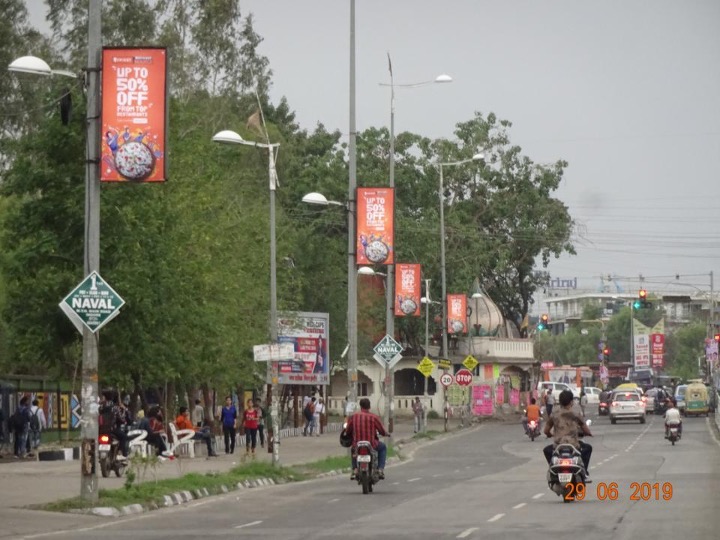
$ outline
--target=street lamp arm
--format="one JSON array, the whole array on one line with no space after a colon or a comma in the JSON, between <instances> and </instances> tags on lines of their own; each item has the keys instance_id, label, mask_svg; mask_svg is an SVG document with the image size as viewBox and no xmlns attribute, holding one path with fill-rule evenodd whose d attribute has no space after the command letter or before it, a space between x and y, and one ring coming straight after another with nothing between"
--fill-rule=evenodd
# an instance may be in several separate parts
<instances>
[{"instance_id":1,"label":"street lamp arm","mask_svg":"<svg viewBox=\"0 0 720 540\"><path fill-rule=\"evenodd\" d=\"M473 161L481 161L485 159L484 153L476 153L473 157L458 161L450 162L442 162L437 164L442 167L449 166L456 166L465 164L469 163Z\"/></svg>"},{"instance_id":2,"label":"street lamp arm","mask_svg":"<svg viewBox=\"0 0 720 540\"><path fill-rule=\"evenodd\" d=\"M65 70L57 70L51 69L49 65L42 59L34 56L24 56L15 60L8 65L8 70L16 72L47 76L57 75L75 79L82 79L84 75Z\"/></svg>"}]
</instances>

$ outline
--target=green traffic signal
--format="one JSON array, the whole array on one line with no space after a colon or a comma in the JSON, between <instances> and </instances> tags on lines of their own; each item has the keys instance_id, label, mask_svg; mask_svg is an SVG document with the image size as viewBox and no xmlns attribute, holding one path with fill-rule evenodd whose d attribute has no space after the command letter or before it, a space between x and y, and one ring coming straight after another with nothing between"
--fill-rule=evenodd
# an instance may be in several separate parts
<instances>
[{"instance_id":1,"label":"green traffic signal","mask_svg":"<svg viewBox=\"0 0 720 540\"><path fill-rule=\"evenodd\" d=\"M642 306L642 304L640 300L635 300L633 303L633 308L636 309L636 310L641 308Z\"/></svg>"}]
</instances>

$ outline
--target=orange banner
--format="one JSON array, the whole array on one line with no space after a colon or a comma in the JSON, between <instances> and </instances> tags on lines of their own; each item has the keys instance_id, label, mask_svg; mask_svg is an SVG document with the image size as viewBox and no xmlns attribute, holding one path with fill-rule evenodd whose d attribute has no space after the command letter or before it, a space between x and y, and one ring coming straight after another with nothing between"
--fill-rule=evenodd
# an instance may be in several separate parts
<instances>
[{"instance_id":1,"label":"orange banner","mask_svg":"<svg viewBox=\"0 0 720 540\"><path fill-rule=\"evenodd\" d=\"M409 316L420 316L421 278L421 264L396 264L395 285L395 306L394 311L395 315L400 317Z\"/></svg>"},{"instance_id":2,"label":"orange banner","mask_svg":"<svg viewBox=\"0 0 720 540\"><path fill-rule=\"evenodd\" d=\"M167 68L166 48L104 48L102 55L102 123L101 181L116 182L160 182L166 180L166 142L167 98L166 94Z\"/></svg>"},{"instance_id":3,"label":"orange banner","mask_svg":"<svg viewBox=\"0 0 720 540\"><path fill-rule=\"evenodd\" d=\"M463 294L448 294L447 297L447 330L450 335L454 333L461 334L467 332L467 297Z\"/></svg>"},{"instance_id":4,"label":"orange banner","mask_svg":"<svg viewBox=\"0 0 720 540\"><path fill-rule=\"evenodd\" d=\"M357 188L357 222L356 261L357 265L388 264L394 264L394 188Z\"/></svg>"}]
</instances>

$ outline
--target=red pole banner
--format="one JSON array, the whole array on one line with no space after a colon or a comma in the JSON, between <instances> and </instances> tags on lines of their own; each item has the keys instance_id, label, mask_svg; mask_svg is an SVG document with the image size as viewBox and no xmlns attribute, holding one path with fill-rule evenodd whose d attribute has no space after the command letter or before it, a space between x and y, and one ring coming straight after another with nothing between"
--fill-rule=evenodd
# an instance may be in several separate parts
<instances>
[{"instance_id":1,"label":"red pole banner","mask_svg":"<svg viewBox=\"0 0 720 540\"><path fill-rule=\"evenodd\" d=\"M166 180L167 86L167 56L165 48L104 48L102 55L102 126L101 181L114 182L161 182Z\"/></svg>"},{"instance_id":2,"label":"red pole banner","mask_svg":"<svg viewBox=\"0 0 720 540\"><path fill-rule=\"evenodd\" d=\"M448 315L447 322L448 327L447 330L449 334L457 333L459 334L467 332L467 297L463 294L447 294L447 311Z\"/></svg>"},{"instance_id":3,"label":"red pole banner","mask_svg":"<svg viewBox=\"0 0 720 540\"><path fill-rule=\"evenodd\" d=\"M396 264L395 287L396 292L394 314L399 317L410 316L420 316L421 312L420 308L421 282L421 264Z\"/></svg>"},{"instance_id":4,"label":"red pole banner","mask_svg":"<svg viewBox=\"0 0 720 540\"><path fill-rule=\"evenodd\" d=\"M356 261L357 265L388 264L394 264L394 188L357 188L357 227L356 250Z\"/></svg>"}]
</instances>

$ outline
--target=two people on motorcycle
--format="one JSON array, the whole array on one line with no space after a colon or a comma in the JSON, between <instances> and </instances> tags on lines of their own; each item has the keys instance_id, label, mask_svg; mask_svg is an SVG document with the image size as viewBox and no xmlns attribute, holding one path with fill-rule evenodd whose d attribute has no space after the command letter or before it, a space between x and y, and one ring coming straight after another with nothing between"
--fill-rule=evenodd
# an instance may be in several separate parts
<instances>
[{"instance_id":1,"label":"two people on motorcycle","mask_svg":"<svg viewBox=\"0 0 720 540\"><path fill-rule=\"evenodd\" d=\"M574 397L572 391L564 390L560 393L559 400L560 408L554 410L547 422L544 431L547 438L554 437L554 443L547 446L543 449L548 465L552 465L552 456L557 444L570 444L579 450L585 467L585 481L590 484L591 480L589 474L589 464L592 452L592 446L580 440L579 435L581 433L586 436L593 436L588 427L581 417L572 410Z\"/></svg>"},{"instance_id":2,"label":"two people on motorcycle","mask_svg":"<svg viewBox=\"0 0 720 540\"><path fill-rule=\"evenodd\" d=\"M522 422L526 436L529 432L529 427L528 429L529 422L534 421L538 427L538 431L540 429L541 421L541 413L540 408L537 404L535 398L531 398L530 405L527 406L525 414L523 417Z\"/></svg>"},{"instance_id":3,"label":"two people on motorcycle","mask_svg":"<svg viewBox=\"0 0 720 540\"><path fill-rule=\"evenodd\" d=\"M125 402L115 393L105 393L99 407L99 413L103 419L100 431L104 433L110 433L114 438L118 440L121 454L117 456L118 460L127 460L129 446L127 433L132 422L131 414Z\"/></svg>"},{"instance_id":4,"label":"two people on motorcycle","mask_svg":"<svg viewBox=\"0 0 720 540\"><path fill-rule=\"evenodd\" d=\"M678 430L678 436L682 437L682 425L681 414L677 406L676 400L670 397L669 402L669 407L665 413L665 438L667 439L669 436L669 432L670 426L677 426Z\"/></svg>"},{"instance_id":5,"label":"two people on motorcycle","mask_svg":"<svg viewBox=\"0 0 720 540\"><path fill-rule=\"evenodd\" d=\"M367 397L359 400L360 411L353 414L348 420L345 432L348 437L352 437L352 473L351 480L357 479L357 459L355 451L356 446L359 441L366 441L370 442L373 448L377 452L378 458L378 473L380 479L384 479L384 469L386 461L387 451L386 445L378 439L378 434L384 436L389 436L378 416L370 412L370 401Z\"/></svg>"}]
</instances>

